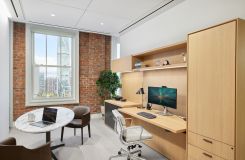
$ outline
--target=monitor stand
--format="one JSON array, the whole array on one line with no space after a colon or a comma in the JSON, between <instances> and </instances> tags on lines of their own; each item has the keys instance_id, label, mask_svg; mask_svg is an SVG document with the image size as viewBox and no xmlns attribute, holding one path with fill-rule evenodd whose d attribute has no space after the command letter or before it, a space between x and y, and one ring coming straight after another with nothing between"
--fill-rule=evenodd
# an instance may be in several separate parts
<instances>
[{"instance_id":1,"label":"monitor stand","mask_svg":"<svg viewBox=\"0 0 245 160\"><path fill-rule=\"evenodd\" d=\"M164 107L164 110L160 112L157 112L157 114L164 116L172 116L172 114L168 112L167 107L166 106L162 106Z\"/></svg>"}]
</instances>

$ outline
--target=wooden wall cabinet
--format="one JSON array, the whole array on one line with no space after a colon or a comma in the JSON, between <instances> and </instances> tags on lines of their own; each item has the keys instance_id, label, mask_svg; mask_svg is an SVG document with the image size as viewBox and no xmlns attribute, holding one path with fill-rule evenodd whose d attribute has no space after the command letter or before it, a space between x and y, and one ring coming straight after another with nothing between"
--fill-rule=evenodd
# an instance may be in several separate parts
<instances>
[{"instance_id":1,"label":"wooden wall cabinet","mask_svg":"<svg viewBox=\"0 0 245 160\"><path fill-rule=\"evenodd\" d=\"M245 117L245 102L244 98L245 94L245 21L238 19L197 32L188 35L188 133L188 147L188 160L198 160L207 159L209 154L215 159L238 160L245 160ZM193 137L197 137L195 141Z\"/></svg>"},{"instance_id":2,"label":"wooden wall cabinet","mask_svg":"<svg viewBox=\"0 0 245 160\"><path fill-rule=\"evenodd\" d=\"M111 70L114 72L130 72L132 71L133 57L131 56L127 56L119 59L112 60L111 65Z\"/></svg>"}]
</instances>

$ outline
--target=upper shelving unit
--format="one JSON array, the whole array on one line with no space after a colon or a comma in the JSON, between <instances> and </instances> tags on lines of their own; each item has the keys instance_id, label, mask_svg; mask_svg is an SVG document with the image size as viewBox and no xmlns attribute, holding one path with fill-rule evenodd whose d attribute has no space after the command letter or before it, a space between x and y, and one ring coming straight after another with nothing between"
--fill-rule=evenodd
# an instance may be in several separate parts
<instances>
[{"instance_id":1,"label":"upper shelving unit","mask_svg":"<svg viewBox=\"0 0 245 160\"><path fill-rule=\"evenodd\" d=\"M187 66L186 58L187 48L187 43L185 42L182 42L174 44L158 48L147 51L130 56L115 60L112 61L112 71L115 72L122 72L120 73L139 71L149 71L160 70L169 69L186 68ZM170 63L167 65L163 65L164 61L168 61ZM138 64L138 67L134 67L137 66L134 64Z\"/></svg>"},{"instance_id":2,"label":"upper shelving unit","mask_svg":"<svg viewBox=\"0 0 245 160\"><path fill-rule=\"evenodd\" d=\"M186 68L187 67L187 63L182 63L180 64L175 64L163 66L159 66L149 67L145 67L141 68L133 69L133 71L146 71L161 70L171 69Z\"/></svg>"},{"instance_id":3,"label":"upper shelving unit","mask_svg":"<svg viewBox=\"0 0 245 160\"><path fill-rule=\"evenodd\" d=\"M139 58L152 55L166 53L177 50L185 48L186 50L187 46L187 42L185 41L183 42L177 43L170 45L154 49L140 53L133 55L135 57L139 57Z\"/></svg>"}]
</instances>

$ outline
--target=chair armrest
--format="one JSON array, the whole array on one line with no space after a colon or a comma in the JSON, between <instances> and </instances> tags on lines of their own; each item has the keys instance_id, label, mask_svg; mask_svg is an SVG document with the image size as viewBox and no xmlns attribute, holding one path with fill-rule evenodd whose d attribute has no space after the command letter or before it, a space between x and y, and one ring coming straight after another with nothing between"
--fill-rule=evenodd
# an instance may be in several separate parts
<instances>
[{"instance_id":1,"label":"chair armrest","mask_svg":"<svg viewBox=\"0 0 245 160\"><path fill-rule=\"evenodd\" d=\"M131 126L132 124L132 118L125 118L126 124L126 126Z\"/></svg>"},{"instance_id":2,"label":"chair armrest","mask_svg":"<svg viewBox=\"0 0 245 160\"><path fill-rule=\"evenodd\" d=\"M13 137L11 137L7 139L1 142L0 141L0 145L11 145L15 146L16 144L16 139Z\"/></svg>"},{"instance_id":3,"label":"chair armrest","mask_svg":"<svg viewBox=\"0 0 245 160\"><path fill-rule=\"evenodd\" d=\"M27 148L22 151L22 154L24 157L28 157L29 159L42 160L49 160L53 159L51 157L51 151L50 142L33 149L27 149Z\"/></svg>"},{"instance_id":4,"label":"chair armrest","mask_svg":"<svg viewBox=\"0 0 245 160\"><path fill-rule=\"evenodd\" d=\"M87 113L82 115L81 119L82 121L82 125L85 126L89 124L90 122L90 112Z\"/></svg>"}]
</instances>

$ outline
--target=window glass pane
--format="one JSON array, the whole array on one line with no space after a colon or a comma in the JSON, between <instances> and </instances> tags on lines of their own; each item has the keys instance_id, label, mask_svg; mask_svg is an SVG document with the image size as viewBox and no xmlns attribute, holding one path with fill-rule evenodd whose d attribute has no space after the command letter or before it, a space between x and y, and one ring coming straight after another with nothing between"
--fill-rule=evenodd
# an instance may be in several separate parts
<instances>
[{"instance_id":1,"label":"window glass pane","mask_svg":"<svg viewBox=\"0 0 245 160\"><path fill-rule=\"evenodd\" d=\"M60 68L60 84L59 95L62 97L72 97L72 75L71 68Z\"/></svg>"},{"instance_id":2,"label":"window glass pane","mask_svg":"<svg viewBox=\"0 0 245 160\"><path fill-rule=\"evenodd\" d=\"M58 74L58 68L56 67L47 67L47 78L46 82L47 88L47 98L54 97L58 97L58 83L59 79Z\"/></svg>"},{"instance_id":3,"label":"window glass pane","mask_svg":"<svg viewBox=\"0 0 245 160\"><path fill-rule=\"evenodd\" d=\"M71 66L71 51L72 51L71 49L72 45L71 47L72 39L69 37L61 37L60 42L61 52L60 50L61 61L61 65L64 66Z\"/></svg>"},{"instance_id":4,"label":"window glass pane","mask_svg":"<svg viewBox=\"0 0 245 160\"><path fill-rule=\"evenodd\" d=\"M59 36L55 35L37 33L33 33L33 43L32 41L33 49L33 56L34 56L32 64L33 64L33 81L30 83L33 85L32 92L33 93L32 97L40 103L44 102L55 101L60 99L71 98L74 96L73 90L73 86L74 78L72 74L73 72L72 56L74 49L73 41L72 37Z\"/></svg>"},{"instance_id":5,"label":"window glass pane","mask_svg":"<svg viewBox=\"0 0 245 160\"><path fill-rule=\"evenodd\" d=\"M37 33L34 33L34 50L35 60L35 64L39 64L46 65L46 35Z\"/></svg>"},{"instance_id":6,"label":"window glass pane","mask_svg":"<svg viewBox=\"0 0 245 160\"><path fill-rule=\"evenodd\" d=\"M34 75L33 90L34 88L33 93L33 98L41 98L46 97L46 71L45 67L34 67L33 69Z\"/></svg>"},{"instance_id":7,"label":"window glass pane","mask_svg":"<svg viewBox=\"0 0 245 160\"><path fill-rule=\"evenodd\" d=\"M57 36L47 35L47 64L50 65L59 65L58 59L57 55L58 57L58 42L59 38Z\"/></svg>"}]
</instances>

